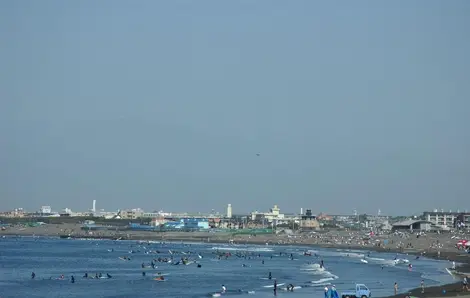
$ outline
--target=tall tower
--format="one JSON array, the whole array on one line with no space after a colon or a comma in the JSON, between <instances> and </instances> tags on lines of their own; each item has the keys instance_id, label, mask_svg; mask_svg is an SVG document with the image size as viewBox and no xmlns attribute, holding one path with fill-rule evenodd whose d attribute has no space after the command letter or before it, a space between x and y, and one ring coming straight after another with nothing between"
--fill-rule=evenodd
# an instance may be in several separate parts
<instances>
[{"instance_id":1,"label":"tall tower","mask_svg":"<svg viewBox=\"0 0 470 298\"><path fill-rule=\"evenodd\" d=\"M96 212L96 200L93 200L93 203L92 212Z\"/></svg>"},{"instance_id":2,"label":"tall tower","mask_svg":"<svg viewBox=\"0 0 470 298\"><path fill-rule=\"evenodd\" d=\"M227 209L226 217L229 218L233 217L232 216L232 208L231 204L228 204Z\"/></svg>"}]
</instances>

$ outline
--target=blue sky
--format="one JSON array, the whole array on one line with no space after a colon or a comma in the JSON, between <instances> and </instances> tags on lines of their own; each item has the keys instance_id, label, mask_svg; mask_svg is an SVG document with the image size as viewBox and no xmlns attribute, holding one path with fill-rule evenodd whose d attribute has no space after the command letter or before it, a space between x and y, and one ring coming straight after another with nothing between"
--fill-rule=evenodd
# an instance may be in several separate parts
<instances>
[{"instance_id":1,"label":"blue sky","mask_svg":"<svg viewBox=\"0 0 470 298\"><path fill-rule=\"evenodd\" d=\"M470 1L426 1L0 1L0 56L2 68L0 75L0 193L2 209L21 207L36 211L41 205L50 205L57 210L67 207L77 210L91 208L92 199L98 200L97 207L109 210L139 207L149 210L194 211L224 210L227 203L231 203L235 213L267 209L275 203L288 213L311 207L314 212L351 213L354 208L359 212L410 213L437 208L465 210L470 196L470 103L469 99Z\"/></svg>"}]
</instances>

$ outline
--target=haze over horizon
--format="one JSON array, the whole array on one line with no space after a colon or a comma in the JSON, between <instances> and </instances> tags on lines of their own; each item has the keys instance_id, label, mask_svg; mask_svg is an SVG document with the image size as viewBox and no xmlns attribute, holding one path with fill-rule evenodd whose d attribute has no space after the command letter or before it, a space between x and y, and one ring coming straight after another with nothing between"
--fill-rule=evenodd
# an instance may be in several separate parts
<instances>
[{"instance_id":1,"label":"haze over horizon","mask_svg":"<svg viewBox=\"0 0 470 298\"><path fill-rule=\"evenodd\" d=\"M146 210L157 210L206 212L212 209L223 211L230 202L235 214L255 210L265 211L277 203L283 212L297 212L302 207L317 213L374 213L380 208L384 214L410 214L435 209L467 210L470 196L470 103L469 99L470 1L358 1L118 1L30 1L0 1L1 72L0 77L0 206L3 211L19 207L36 210L43 205L50 205L57 210L67 207L77 211L89 209L94 198L98 208L111 210L141 207Z\"/></svg>"}]
</instances>

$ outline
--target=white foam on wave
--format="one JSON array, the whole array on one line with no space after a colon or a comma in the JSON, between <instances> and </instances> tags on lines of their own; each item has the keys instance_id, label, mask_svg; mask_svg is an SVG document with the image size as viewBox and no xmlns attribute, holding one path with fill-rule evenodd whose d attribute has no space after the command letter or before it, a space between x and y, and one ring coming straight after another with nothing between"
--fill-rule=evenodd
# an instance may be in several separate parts
<instances>
[{"instance_id":1,"label":"white foam on wave","mask_svg":"<svg viewBox=\"0 0 470 298\"><path fill-rule=\"evenodd\" d=\"M357 253L352 253L343 252L339 253L339 255L344 257L359 258L364 258L365 256L365 254Z\"/></svg>"},{"instance_id":2,"label":"white foam on wave","mask_svg":"<svg viewBox=\"0 0 470 298\"><path fill-rule=\"evenodd\" d=\"M320 267L320 265L315 263L316 264L309 264L305 266L305 267L300 270L305 271L307 271L312 274L324 274L325 270L325 267Z\"/></svg>"},{"instance_id":3,"label":"white foam on wave","mask_svg":"<svg viewBox=\"0 0 470 298\"><path fill-rule=\"evenodd\" d=\"M300 270L308 272L309 274L316 275L320 275L326 278L338 279L339 277L331 272L326 270L325 267L320 267L320 265L318 264L308 264L310 265L306 265L305 268L303 268Z\"/></svg>"},{"instance_id":4,"label":"white foam on wave","mask_svg":"<svg viewBox=\"0 0 470 298\"><path fill-rule=\"evenodd\" d=\"M368 260L370 262L378 264L382 264L388 266L392 266L396 265L396 264L395 260L389 260L382 258L376 258L370 257L365 259Z\"/></svg>"},{"instance_id":5,"label":"white foam on wave","mask_svg":"<svg viewBox=\"0 0 470 298\"><path fill-rule=\"evenodd\" d=\"M274 251L273 249L264 247L243 247L231 246L227 246L225 247L214 247L210 248L213 250L228 251L241 251L260 252L270 252Z\"/></svg>"},{"instance_id":6,"label":"white foam on wave","mask_svg":"<svg viewBox=\"0 0 470 298\"><path fill-rule=\"evenodd\" d=\"M318 280L311 281L311 283L316 284L324 283L330 281L334 280L336 278L330 277L326 277L328 278L322 278Z\"/></svg>"}]
</instances>

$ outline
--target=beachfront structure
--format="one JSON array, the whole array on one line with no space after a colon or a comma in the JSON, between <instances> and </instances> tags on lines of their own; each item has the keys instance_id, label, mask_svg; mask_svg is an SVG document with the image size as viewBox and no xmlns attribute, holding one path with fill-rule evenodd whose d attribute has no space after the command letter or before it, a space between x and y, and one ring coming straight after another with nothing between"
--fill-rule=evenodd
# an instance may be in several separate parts
<instances>
[{"instance_id":1,"label":"beachfront structure","mask_svg":"<svg viewBox=\"0 0 470 298\"><path fill-rule=\"evenodd\" d=\"M320 225L317 219L316 220L316 216L312 215L312 211L309 209L307 209L305 214L301 216L300 224L300 228L304 230L319 229L320 227Z\"/></svg>"},{"instance_id":2,"label":"beachfront structure","mask_svg":"<svg viewBox=\"0 0 470 298\"><path fill-rule=\"evenodd\" d=\"M461 228L470 227L470 213L462 213L457 216L456 221L454 227L459 229Z\"/></svg>"},{"instance_id":3,"label":"beachfront structure","mask_svg":"<svg viewBox=\"0 0 470 298\"><path fill-rule=\"evenodd\" d=\"M45 214L47 215L52 213L52 210L50 206L42 206L40 210L40 213Z\"/></svg>"},{"instance_id":4,"label":"beachfront structure","mask_svg":"<svg viewBox=\"0 0 470 298\"><path fill-rule=\"evenodd\" d=\"M445 212L441 209L440 213L437 209L432 212L423 212L423 216L424 220L430 221L437 226L451 228L456 227L457 221L462 222L465 224L470 224L470 213L462 213L458 211L456 212L448 211L450 212Z\"/></svg>"},{"instance_id":5,"label":"beachfront structure","mask_svg":"<svg viewBox=\"0 0 470 298\"><path fill-rule=\"evenodd\" d=\"M209 220L205 218L182 218L178 220L168 221L163 224L163 227L169 229L191 230L203 230L208 229L210 228L209 224Z\"/></svg>"},{"instance_id":6,"label":"beachfront structure","mask_svg":"<svg viewBox=\"0 0 470 298\"><path fill-rule=\"evenodd\" d=\"M144 212L142 209L138 208L134 209L128 210L122 210L118 211L118 215L117 216L122 219L134 219L141 218L144 213Z\"/></svg>"},{"instance_id":7,"label":"beachfront structure","mask_svg":"<svg viewBox=\"0 0 470 298\"><path fill-rule=\"evenodd\" d=\"M392 231L411 231L409 232L416 231L430 231L432 227L432 223L428 221L422 220L407 220L399 222L398 222L392 225Z\"/></svg>"},{"instance_id":8,"label":"beachfront structure","mask_svg":"<svg viewBox=\"0 0 470 298\"><path fill-rule=\"evenodd\" d=\"M140 223L129 223L129 229L132 230L149 231L155 231L157 228L155 226L139 224Z\"/></svg>"},{"instance_id":9,"label":"beachfront structure","mask_svg":"<svg viewBox=\"0 0 470 298\"><path fill-rule=\"evenodd\" d=\"M265 213L261 213L257 211L252 212L251 215L251 220L254 221L261 221L266 220L270 223L274 221L283 220L285 216L283 215L285 214L280 213L280 209L278 205L274 205L270 210L270 211Z\"/></svg>"},{"instance_id":10,"label":"beachfront structure","mask_svg":"<svg viewBox=\"0 0 470 298\"><path fill-rule=\"evenodd\" d=\"M193 230L200 229L209 229L209 222L207 218L184 218L179 221L184 224L184 228L187 229L195 229Z\"/></svg>"},{"instance_id":11,"label":"beachfront structure","mask_svg":"<svg viewBox=\"0 0 470 298\"><path fill-rule=\"evenodd\" d=\"M159 226L163 225L168 222L168 220L161 216L157 217L156 217L151 220L150 225L155 226Z\"/></svg>"}]
</instances>

